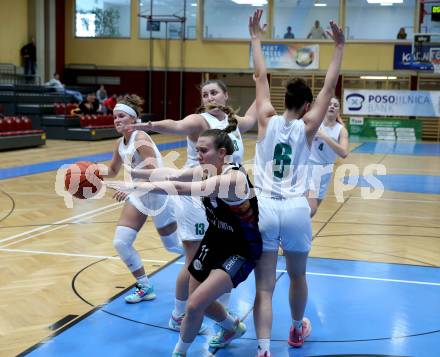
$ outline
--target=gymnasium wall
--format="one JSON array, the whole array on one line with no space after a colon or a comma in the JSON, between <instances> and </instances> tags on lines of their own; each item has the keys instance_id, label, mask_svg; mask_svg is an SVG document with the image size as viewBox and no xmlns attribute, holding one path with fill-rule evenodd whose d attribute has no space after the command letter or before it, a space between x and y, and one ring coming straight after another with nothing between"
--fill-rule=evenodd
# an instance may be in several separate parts
<instances>
[{"instance_id":1,"label":"gymnasium wall","mask_svg":"<svg viewBox=\"0 0 440 357\"><path fill-rule=\"evenodd\" d=\"M145 69L149 67L149 40L138 39L137 10L137 1L132 1L131 17L131 39L87 39L74 37L74 0L66 0L65 43L65 64L92 64L98 67L114 67L122 69ZM212 71L221 70L233 72L247 71L249 63L249 41L203 41L198 39L185 41L184 54L184 69L192 71ZM347 43L342 67L342 71L393 71L393 59L394 43L373 43L364 42L360 43ZM153 67L159 70L164 68L165 41L159 40L154 40L153 59ZM170 58L169 65L171 69L180 67L180 42L172 39L169 43ZM325 43L320 45L320 70L326 70L331 60L334 45Z\"/></svg>"},{"instance_id":2,"label":"gymnasium wall","mask_svg":"<svg viewBox=\"0 0 440 357\"><path fill-rule=\"evenodd\" d=\"M0 63L12 63L16 65L21 65L20 48L29 42L28 33L28 0L0 0L0 22L1 26L0 37Z\"/></svg>"}]
</instances>

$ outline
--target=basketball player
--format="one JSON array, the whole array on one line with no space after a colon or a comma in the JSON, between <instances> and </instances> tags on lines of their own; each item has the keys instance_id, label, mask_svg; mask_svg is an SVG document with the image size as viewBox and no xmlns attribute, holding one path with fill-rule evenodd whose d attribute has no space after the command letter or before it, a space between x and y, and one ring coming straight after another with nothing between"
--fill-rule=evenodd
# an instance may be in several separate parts
<instances>
[{"instance_id":1,"label":"basketball player","mask_svg":"<svg viewBox=\"0 0 440 357\"><path fill-rule=\"evenodd\" d=\"M324 120L314 138L312 144L311 153L309 161L311 168L311 173L310 190L308 195L308 199L311 210L311 217L313 217L322 201L325 197L332 177L334 165L337 157L346 158L348 155L348 148L349 144L348 133L343 124L339 122L340 108L340 101L334 96L330 101Z\"/></svg>"},{"instance_id":2,"label":"basketball player","mask_svg":"<svg viewBox=\"0 0 440 357\"><path fill-rule=\"evenodd\" d=\"M256 117L255 102L250 106L244 117L236 116L230 108L226 106L228 98L227 86L221 80L208 80L201 87L201 106L202 112L198 114L192 114L179 121L169 119L165 120L133 125L134 129L149 130L164 134L181 135L187 136L187 160L184 167L189 168L200 165L197 158L196 145L199 136L204 130L216 128L221 129L226 128L234 115L238 121L238 128L229 134L235 149L232 155L233 162L241 163L243 159L244 149L241 133L246 132L254 127L256 123ZM193 258L208 227L207 221L203 206L199 198L186 196L180 198L180 205L176 212L179 223L178 229L185 253L185 263L178 276L176 283L176 291L175 306L169 322L169 327L178 331L184 316L185 307L188 297L188 288L189 276L188 267ZM226 294L220 300L227 307L229 303L230 295ZM210 105L215 105L212 109L204 111Z\"/></svg>"},{"instance_id":3,"label":"basketball player","mask_svg":"<svg viewBox=\"0 0 440 357\"><path fill-rule=\"evenodd\" d=\"M123 191L145 190L171 194L204 196L202 200L210 226L205 233L200 245L188 267L191 276L189 286L190 294L180 331L180 338L174 349L173 357L186 356L187 351L200 329L204 314L216 321L221 327L220 332L208 343L212 347L219 348L225 346L234 339L243 335L247 327L238 319L234 319L216 299L245 280L254 268L261 254L262 242L258 227L258 205L256 197L251 193L252 186L243 168L239 165L229 162L228 156L232 155L235 149L232 141L227 133L236 130L232 122L225 130L210 129L200 134L196 147L200 165L193 168L181 170L170 170L169 181L151 181L147 183L136 182L127 186L123 183L107 183L110 187Z\"/></svg>"},{"instance_id":4,"label":"basketball player","mask_svg":"<svg viewBox=\"0 0 440 357\"><path fill-rule=\"evenodd\" d=\"M119 201L125 201L115 232L113 243L118 254L136 280L136 290L125 298L126 303L135 303L145 300L151 300L156 297L153 287L148 278L138 252L134 249L133 245L139 231L145 222L148 215L151 215L154 224L166 249L172 252L179 253L183 252L177 234L177 227L172 200L165 196L147 193L142 195L135 194L127 195L122 192L116 192L113 197ZM142 99L135 95L127 95L117 103L113 111L114 123L117 132L123 135L117 142L113 155L106 177L113 177L117 175L123 163L131 167L151 168L162 167L161 155L156 146L148 134L142 131L133 131L127 127L130 123L135 123L141 110Z\"/></svg>"},{"instance_id":5,"label":"basketball player","mask_svg":"<svg viewBox=\"0 0 440 357\"><path fill-rule=\"evenodd\" d=\"M270 356L270 343L272 324L272 299L275 283L278 247L281 243L286 259L286 268L290 279L289 300L292 322L288 342L291 346L300 347L311 331L310 321L304 317L307 298L306 263L311 244L311 229L310 208L305 196L307 183L307 168L312 141L324 117L338 80L344 44L343 30L333 22L329 22L333 33L329 33L335 44L334 54L323 85L312 108L313 95L310 89L302 79L292 79L287 82L285 97L285 110L283 115L277 115L271 102L267 73L261 46L261 40L265 27L260 26L262 10L256 10L249 20L249 29L251 37L256 83L256 96L258 127L254 175L257 192L260 216L259 225L263 240L263 253L255 268L256 292L254 311L255 328L258 340L257 356Z\"/></svg>"}]
</instances>

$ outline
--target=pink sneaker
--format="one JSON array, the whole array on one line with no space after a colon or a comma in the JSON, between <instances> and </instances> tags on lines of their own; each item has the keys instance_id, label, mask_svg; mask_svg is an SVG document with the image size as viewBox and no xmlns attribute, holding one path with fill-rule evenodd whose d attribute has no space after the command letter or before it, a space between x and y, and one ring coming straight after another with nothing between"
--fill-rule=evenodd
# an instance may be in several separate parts
<instances>
[{"instance_id":1,"label":"pink sneaker","mask_svg":"<svg viewBox=\"0 0 440 357\"><path fill-rule=\"evenodd\" d=\"M288 344L294 347L301 347L304 343L305 339L311 334L312 329L310 320L306 318L303 318L302 325L302 329L301 333L299 332L292 326L291 327L289 335Z\"/></svg>"},{"instance_id":2,"label":"pink sneaker","mask_svg":"<svg viewBox=\"0 0 440 357\"><path fill-rule=\"evenodd\" d=\"M271 352L266 351L264 354L259 353L258 352L256 357L271 357L273 356L269 353Z\"/></svg>"}]
</instances>

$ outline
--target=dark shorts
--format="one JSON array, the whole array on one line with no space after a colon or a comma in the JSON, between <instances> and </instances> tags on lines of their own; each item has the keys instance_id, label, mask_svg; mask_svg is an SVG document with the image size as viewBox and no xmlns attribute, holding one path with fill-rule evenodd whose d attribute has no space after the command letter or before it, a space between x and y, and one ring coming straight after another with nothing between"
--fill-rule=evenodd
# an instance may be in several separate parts
<instances>
[{"instance_id":1,"label":"dark shorts","mask_svg":"<svg viewBox=\"0 0 440 357\"><path fill-rule=\"evenodd\" d=\"M193 278L200 282L206 280L212 270L220 269L226 272L230 277L235 289L241 282L245 281L256 265L255 261L236 254L232 254L225 257L220 257L205 244L202 243L194 258L188 268L189 271Z\"/></svg>"}]
</instances>

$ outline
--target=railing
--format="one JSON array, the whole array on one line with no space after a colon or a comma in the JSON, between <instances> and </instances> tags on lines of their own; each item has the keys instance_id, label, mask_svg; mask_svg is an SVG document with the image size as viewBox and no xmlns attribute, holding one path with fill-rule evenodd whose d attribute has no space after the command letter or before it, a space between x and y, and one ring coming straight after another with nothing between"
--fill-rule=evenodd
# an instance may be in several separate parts
<instances>
[{"instance_id":1,"label":"railing","mask_svg":"<svg viewBox=\"0 0 440 357\"><path fill-rule=\"evenodd\" d=\"M28 84L41 85L41 77L38 75L29 75L31 74L26 75L16 68L18 67L13 64L9 63L0 63L0 84L9 84L13 85L18 84Z\"/></svg>"}]
</instances>

